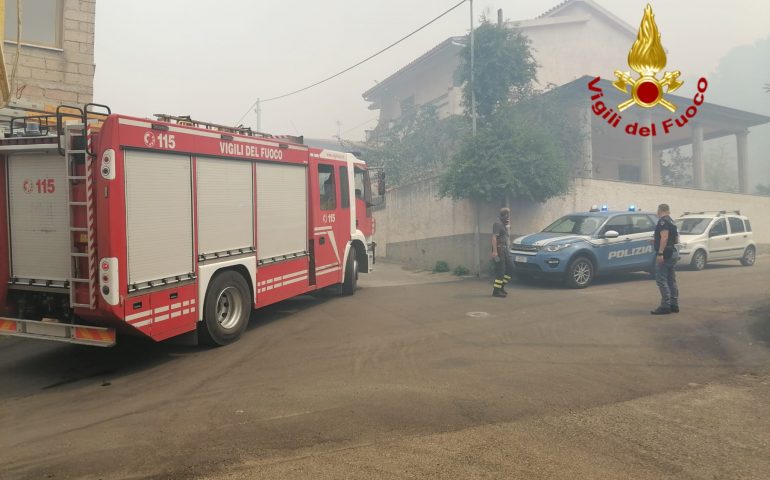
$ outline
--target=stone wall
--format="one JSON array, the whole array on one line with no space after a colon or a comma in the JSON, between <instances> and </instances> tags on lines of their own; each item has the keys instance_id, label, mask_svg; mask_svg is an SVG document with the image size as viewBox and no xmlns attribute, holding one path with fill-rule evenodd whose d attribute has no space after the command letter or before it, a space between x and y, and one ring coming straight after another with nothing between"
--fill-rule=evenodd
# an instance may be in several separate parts
<instances>
[{"instance_id":1,"label":"stone wall","mask_svg":"<svg viewBox=\"0 0 770 480\"><path fill-rule=\"evenodd\" d=\"M471 268L474 264L473 248L475 224L475 208L471 202L438 198L438 178L399 188L386 193L386 209L375 212L377 230L374 238L378 244L378 256L426 268L432 268L438 260L447 261L451 267L461 265ZM574 180L569 193L562 197L553 198L544 203L516 202L512 204L511 236L539 231L560 216L577 211L588 211L592 204L607 204L612 210L626 210L631 203L640 207L644 211L654 211L659 203L670 203L675 218L686 211L717 210L740 210L751 219L755 241L766 250L770 240L770 197L640 184L616 181L579 178ZM482 268L486 265L491 249L491 226L495 219L498 205L479 205L481 222L480 253Z\"/></svg>"},{"instance_id":2,"label":"stone wall","mask_svg":"<svg viewBox=\"0 0 770 480\"><path fill-rule=\"evenodd\" d=\"M50 110L61 104L84 104L93 100L95 14L96 0L63 0L61 32L61 48L42 47L25 45L21 46L15 84L11 86L11 107L16 106L46 110ZM7 73L10 81L17 49L15 42L6 41L4 45ZM10 114L7 109L2 113Z\"/></svg>"}]
</instances>

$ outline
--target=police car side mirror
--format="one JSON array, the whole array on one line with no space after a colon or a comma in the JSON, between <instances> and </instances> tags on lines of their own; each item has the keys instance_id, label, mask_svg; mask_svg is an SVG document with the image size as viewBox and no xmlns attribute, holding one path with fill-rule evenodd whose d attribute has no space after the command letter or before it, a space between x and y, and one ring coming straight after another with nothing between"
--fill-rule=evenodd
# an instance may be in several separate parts
<instances>
[{"instance_id":1,"label":"police car side mirror","mask_svg":"<svg viewBox=\"0 0 770 480\"><path fill-rule=\"evenodd\" d=\"M618 238L619 234L617 231L612 230L608 230L608 231L604 233L603 237L609 239L611 239Z\"/></svg>"}]
</instances>

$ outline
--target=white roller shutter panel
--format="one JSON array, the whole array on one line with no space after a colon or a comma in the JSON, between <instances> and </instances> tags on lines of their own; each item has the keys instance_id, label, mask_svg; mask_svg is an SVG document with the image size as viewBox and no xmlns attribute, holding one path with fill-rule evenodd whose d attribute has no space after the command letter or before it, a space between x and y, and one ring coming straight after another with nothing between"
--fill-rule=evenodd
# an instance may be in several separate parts
<instances>
[{"instance_id":1,"label":"white roller shutter panel","mask_svg":"<svg viewBox=\"0 0 770 480\"><path fill-rule=\"evenodd\" d=\"M125 157L127 238L128 244L128 281L130 285L193 273L193 239L191 181L191 159L186 156L136 151L126 151Z\"/></svg>"},{"instance_id":2,"label":"white roller shutter panel","mask_svg":"<svg viewBox=\"0 0 770 480\"><path fill-rule=\"evenodd\" d=\"M65 158L57 154L28 154L10 156L8 165L9 215L11 247L11 275L27 279L64 281L70 278L70 241L67 193L66 162Z\"/></svg>"},{"instance_id":3,"label":"white roller shutter panel","mask_svg":"<svg viewBox=\"0 0 770 480\"><path fill-rule=\"evenodd\" d=\"M197 158L197 164L198 228L199 254L207 254L221 252L254 246L253 223L253 189L252 162L248 161L227 160L207 158Z\"/></svg>"},{"instance_id":4,"label":"white roller shutter panel","mask_svg":"<svg viewBox=\"0 0 770 480\"><path fill-rule=\"evenodd\" d=\"M263 260L307 251L308 224L307 213L307 176L306 165L297 165L257 163L257 219L258 259Z\"/></svg>"}]
</instances>

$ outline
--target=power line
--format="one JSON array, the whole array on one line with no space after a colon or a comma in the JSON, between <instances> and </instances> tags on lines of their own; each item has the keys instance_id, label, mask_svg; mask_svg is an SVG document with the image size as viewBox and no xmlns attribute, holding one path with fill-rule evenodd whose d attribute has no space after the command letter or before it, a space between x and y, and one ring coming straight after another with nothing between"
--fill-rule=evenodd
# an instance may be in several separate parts
<instances>
[{"instance_id":1,"label":"power line","mask_svg":"<svg viewBox=\"0 0 770 480\"><path fill-rule=\"evenodd\" d=\"M288 93L263 100L257 100L250 106L236 124L240 124L243 120L252 110L258 103L264 103L288 97L315 87L335 78L351 70L376 57L414 35L434 23L466 2L468 0L461 0L461 1L428 22L396 41L375 53L347 68L321 80L302 88Z\"/></svg>"}]
</instances>

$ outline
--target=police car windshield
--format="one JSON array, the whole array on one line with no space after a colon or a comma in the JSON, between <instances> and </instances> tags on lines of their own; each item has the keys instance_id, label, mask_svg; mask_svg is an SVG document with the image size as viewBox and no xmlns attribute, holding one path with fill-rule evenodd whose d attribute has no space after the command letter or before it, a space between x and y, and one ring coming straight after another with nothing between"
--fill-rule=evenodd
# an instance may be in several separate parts
<instances>
[{"instance_id":1,"label":"police car windshield","mask_svg":"<svg viewBox=\"0 0 770 480\"><path fill-rule=\"evenodd\" d=\"M599 228L604 220L600 217L584 215L569 215L559 219L544 229L543 232L550 233L570 234L581 235L593 235Z\"/></svg>"},{"instance_id":2,"label":"police car windshield","mask_svg":"<svg viewBox=\"0 0 770 480\"><path fill-rule=\"evenodd\" d=\"M699 235L705 232L711 222L711 218L687 218L685 219L677 219L675 222L679 234L692 235Z\"/></svg>"}]
</instances>

